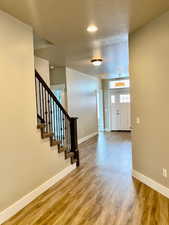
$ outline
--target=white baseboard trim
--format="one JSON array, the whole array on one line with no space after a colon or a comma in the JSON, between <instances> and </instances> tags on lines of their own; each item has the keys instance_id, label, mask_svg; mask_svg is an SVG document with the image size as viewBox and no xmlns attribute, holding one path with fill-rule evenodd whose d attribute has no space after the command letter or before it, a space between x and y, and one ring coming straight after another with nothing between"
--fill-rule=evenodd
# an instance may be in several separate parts
<instances>
[{"instance_id":1,"label":"white baseboard trim","mask_svg":"<svg viewBox=\"0 0 169 225\"><path fill-rule=\"evenodd\" d=\"M69 166L44 183L34 190L23 197L12 205L6 209L0 212L0 225L9 219L22 209L36 198L41 194L44 192L59 181L71 172L76 168L76 165L74 164Z\"/></svg>"},{"instance_id":2,"label":"white baseboard trim","mask_svg":"<svg viewBox=\"0 0 169 225\"><path fill-rule=\"evenodd\" d=\"M93 133L85 137L78 140L78 144L80 144L95 136L98 135L98 132L94 132L96 133Z\"/></svg>"},{"instance_id":3,"label":"white baseboard trim","mask_svg":"<svg viewBox=\"0 0 169 225\"><path fill-rule=\"evenodd\" d=\"M160 193L166 197L169 198L169 188L166 187L161 184L150 178L135 170L132 171L132 176L140 181L150 187L156 191Z\"/></svg>"},{"instance_id":4,"label":"white baseboard trim","mask_svg":"<svg viewBox=\"0 0 169 225\"><path fill-rule=\"evenodd\" d=\"M106 132L110 132L112 130L108 128L105 128L104 131Z\"/></svg>"}]
</instances>

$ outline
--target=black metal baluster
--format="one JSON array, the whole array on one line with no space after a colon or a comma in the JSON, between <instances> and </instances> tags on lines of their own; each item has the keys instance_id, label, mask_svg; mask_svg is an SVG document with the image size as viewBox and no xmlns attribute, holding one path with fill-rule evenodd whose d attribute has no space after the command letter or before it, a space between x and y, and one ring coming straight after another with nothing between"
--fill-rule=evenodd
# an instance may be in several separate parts
<instances>
[{"instance_id":1,"label":"black metal baluster","mask_svg":"<svg viewBox=\"0 0 169 225\"><path fill-rule=\"evenodd\" d=\"M55 122L56 136L56 140L58 140L58 136L57 127L57 106L55 102L54 106L55 114Z\"/></svg>"},{"instance_id":2,"label":"black metal baluster","mask_svg":"<svg viewBox=\"0 0 169 225\"><path fill-rule=\"evenodd\" d=\"M66 137L67 141L68 151L70 151L69 140L69 120L67 118L67 133Z\"/></svg>"},{"instance_id":3,"label":"black metal baluster","mask_svg":"<svg viewBox=\"0 0 169 225\"><path fill-rule=\"evenodd\" d=\"M52 125L51 114L51 110L50 97L49 92L48 95L48 105L49 119L49 127L51 133L52 131Z\"/></svg>"},{"instance_id":4,"label":"black metal baluster","mask_svg":"<svg viewBox=\"0 0 169 225\"><path fill-rule=\"evenodd\" d=\"M53 114L53 102L51 98L51 95L50 97L50 101L51 115L51 130L54 135L54 127ZM55 136L53 136L53 139L55 139Z\"/></svg>"},{"instance_id":5,"label":"black metal baluster","mask_svg":"<svg viewBox=\"0 0 169 225\"><path fill-rule=\"evenodd\" d=\"M60 120L59 118L60 128L60 138L63 146L62 135L62 117L61 110L59 110L59 116Z\"/></svg>"},{"instance_id":6,"label":"black metal baluster","mask_svg":"<svg viewBox=\"0 0 169 225\"><path fill-rule=\"evenodd\" d=\"M63 139L63 131L62 133L63 130L63 126L62 128L63 123L62 118L62 111L60 109L60 126L61 136L62 146L64 144Z\"/></svg>"},{"instance_id":7,"label":"black metal baluster","mask_svg":"<svg viewBox=\"0 0 169 225\"><path fill-rule=\"evenodd\" d=\"M42 116L41 111L41 83L39 81L39 115Z\"/></svg>"},{"instance_id":8,"label":"black metal baluster","mask_svg":"<svg viewBox=\"0 0 169 225\"><path fill-rule=\"evenodd\" d=\"M35 92L36 96L36 108L38 114L38 100L37 87L37 78L35 76L35 90L36 94Z\"/></svg>"},{"instance_id":9,"label":"black metal baluster","mask_svg":"<svg viewBox=\"0 0 169 225\"><path fill-rule=\"evenodd\" d=\"M57 133L57 140L59 140L59 129L58 124L59 126L58 122L59 118L58 117L58 107L56 103L56 119Z\"/></svg>"},{"instance_id":10,"label":"black metal baluster","mask_svg":"<svg viewBox=\"0 0 169 225\"><path fill-rule=\"evenodd\" d=\"M42 119L45 120L45 116L43 115L45 115L44 102L44 87L42 85Z\"/></svg>"},{"instance_id":11,"label":"black metal baluster","mask_svg":"<svg viewBox=\"0 0 169 225\"><path fill-rule=\"evenodd\" d=\"M49 128L49 132L51 132L51 126L50 113L50 106L49 93L47 93L47 101L48 105L47 103L48 113L48 120Z\"/></svg>"},{"instance_id":12,"label":"black metal baluster","mask_svg":"<svg viewBox=\"0 0 169 225\"><path fill-rule=\"evenodd\" d=\"M63 142L65 145L64 134L64 115L62 111L62 136Z\"/></svg>"},{"instance_id":13,"label":"black metal baluster","mask_svg":"<svg viewBox=\"0 0 169 225\"><path fill-rule=\"evenodd\" d=\"M64 136L65 134L64 138L65 136L65 141L66 147L68 147L67 142L67 137L66 139L67 135L67 119L65 115L64 114L65 120L65 128L64 129L65 133Z\"/></svg>"},{"instance_id":14,"label":"black metal baluster","mask_svg":"<svg viewBox=\"0 0 169 225\"><path fill-rule=\"evenodd\" d=\"M70 129L71 124L70 123L70 119L68 123L69 123L69 131L68 135L69 139L69 151L71 151L71 132L70 134L71 130L71 127Z\"/></svg>"},{"instance_id":15,"label":"black metal baluster","mask_svg":"<svg viewBox=\"0 0 169 225\"><path fill-rule=\"evenodd\" d=\"M63 142L62 129L62 111L60 109L60 128L61 140L63 146Z\"/></svg>"},{"instance_id":16,"label":"black metal baluster","mask_svg":"<svg viewBox=\"0 0 169 225\"><path fill-rule=\"evenodd\" d=\"M63 119L63 136L64 144L66 144L65 141L65 116L62 111Z\"/></svg>"},{"instance_id":17,"label":"black metal baluster","mask_svg":"<svg viewBox=\"0 0 169 225\"><path fill-rule=\"evenodd\" d=\"M58 122L59 118L58 120L58 106L56 104L56 120L57 134L57 140L59 140L59 131L58 124L59 126Z\"/></svg>"},{"instance_id":18,"label":"black metal baluster","mask_svg":"<svg viewBox=\"0 0 169 225\"><path fill-rule=\"evenodd\" d=\"M54 139L56 139L56 134L55 125L56 127L55 120L55 115L54 104L54 100L52 100L52 106L53 116L52 114L53 125Z\"/></svg>"},{"instance_id":19,"label":"black metal baluster","mask_svg":"<svg viewBox=\"0 0 169 225\"><path fill-rule=\"evenodd\" d=\"M64 145L63 134L63 115L61 110L61 135L62 145Z\"/></svg>"},{"instance_id":20,"label":"black metal baluster","mask_svg":"<svg viewBox=\"0 0 169 225\"><path fill-rule=\"evenodd\" d=\"M53 127L52 114L52 107L51 96L49 94L49 99L50 103L49 101L50 109L50 120L51 128L51 132L54 133L53 131Z\"/></svg>"},{"instance_id":21,"label":"black metal baluster","mask_svg":"<svg viewBox=\"0 0 169 225\"><path fill-rule=\"evenodd\" d=\"M58 107L58 123L59 135L59 139L61 142L61 132L60 119L61 119L60 116L60 109Z\"/></svg>"},{"instance_id":22,"label":"black metal baluster","mask_svg":"<svg viewBox=\"0 0 169 225\"><path fill-rule=\"evenodd\" d=\"M70 151L69 140L69 120L67 118L67 138L66 136L67 140L68 151Z\"/></svg>"},{"instance_id":23,"label":"black metal baluster","mask_svg":"<svg viewBox=\"0 0 169 225\"><path fill-rule=\"evenodd\" d=\"M47 100L46 96L47 98L46 93L46 89L45 91L45 116L46 128L46 132L48 132L48 124L47 111Z\"/></svg>"}]
</instances>

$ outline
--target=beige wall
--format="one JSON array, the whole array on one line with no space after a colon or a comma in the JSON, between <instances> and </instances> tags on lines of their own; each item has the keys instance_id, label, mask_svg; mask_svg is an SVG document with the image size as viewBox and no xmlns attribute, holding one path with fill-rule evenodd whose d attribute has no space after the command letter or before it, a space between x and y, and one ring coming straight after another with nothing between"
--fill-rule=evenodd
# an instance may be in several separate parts
<instances>
[{"instance_id":1,"label":"beige wall","mask_svg":"<svg viewBox=\"0 0 169 225\"><path fill-rule=\"evenodd\" d=\"M97 116L96 91L98 90L99 80L93 77L79 72L69 68L66 68L67 93L68 105L68 110L71 116L80 118L78 120L78 138L80 139L85 137L93 133L97 132L98 128L97 123Z\"/></svg>"},{"instance_id":2,"label":"beige wall","mask_svg":"<svg viewBox=\"0 0 169 225\"><path fill-rule=\"evenodd\" d=\"M48 141L42 141L39 132L36 128L36 115L35 92L34 67L33 42L33 36L32 29L8 15L0 11L0 25L1 29L0 42L0 82L1 86L0 91L0 124L1 128L0 135L0 181L1 185L0 190L0 211L6 208L26 194L30 192L44 182L53 176L61 170L70 164L69 160L65 162L64 156L57 153L50 149Z\"/></svg>"},{"instance_id":3,"label":"beige wall","mask_svg":"<svg viewBox=\"0 0 169 225\"><path fill-rule=\"evenodd\" d=\"M169 106L168 102L169 96L169 13L167 13L145 26L141 29L130 35L130 68L132 92L132 122L134 127L133 138L133 168L138 171L160 183L169 187L169 180L162 177L162 168L166 168L169 175ZM136 124L136 117L140 117L140 124Z\"/></svg>"},{"instance_id":4,"label":"beige wall","mask_svg":"<svg viewBox=\"0 0 169 225\"><path fill-rule=\"evenodd\" d=\"M66 82L66 68L64 67L55 67L55 68L54 70L50 70L50 79L51 85L65 84Z\"/></svg>"},{"instance_id":5,"label":"beige wall","mask_svg":"<svg viewBox=\"0 0 169 225\"><path fill-rule=\"evenodd\" d=\"M48 85L50 88L50 80L49 65L49 61L35 56L34 63L35 61L35 68L37 71Z\"/></svg>"}]
</instances>

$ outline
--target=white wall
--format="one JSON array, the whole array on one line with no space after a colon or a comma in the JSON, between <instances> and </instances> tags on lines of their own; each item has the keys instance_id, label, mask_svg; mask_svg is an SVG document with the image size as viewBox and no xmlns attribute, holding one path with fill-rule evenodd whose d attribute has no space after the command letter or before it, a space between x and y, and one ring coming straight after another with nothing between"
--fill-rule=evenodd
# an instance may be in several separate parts
<instances>
[{"instance_id":1,"label":"white wall","mask_svg":"<svg viewBox=\"0 0 169 225\"><path fill-rule=\"evenodd\" d=\"M33 51L33 33L31 28L12 17L0 11L0 26L1 30L0 41L0 82L1 86L0 91L0 107L1 111L0 122L0 178L1 182L0 191L0 211L6 208L50 178L69 165L70 165L70 161L65 161L63 154L59 155L56 151L50 150L49 141L45 141L41 140L40 132L36 128L36 115L35 92L34 58Z\"/></svg>"},{"instance_id":2,"label":"white wall","mask_svg":"<svg viewBox=\"0 0 169 225\"><path fill-rule=\"evenodd\" d=\"M35 56L35 68L37 71L48 85L50 88L50 78L49 65L49 61Z\"/></svg>"},{"instance_id":3,"label":"white wall","mask_svg":"<svg viewBox=\"0 0 169 225\"><path fill-rule=\"evenodd\" d=\"M92 76L87 75L78 71L68 68L66 68L66 77L67 93L68 107L68 111L72 117L78 117L78 135L79 139L83 138L94 133L98 131L97 110L97 97L96 99L97 92L99 85L99 80L96 78Z\"/></svg>"}]
</instances>

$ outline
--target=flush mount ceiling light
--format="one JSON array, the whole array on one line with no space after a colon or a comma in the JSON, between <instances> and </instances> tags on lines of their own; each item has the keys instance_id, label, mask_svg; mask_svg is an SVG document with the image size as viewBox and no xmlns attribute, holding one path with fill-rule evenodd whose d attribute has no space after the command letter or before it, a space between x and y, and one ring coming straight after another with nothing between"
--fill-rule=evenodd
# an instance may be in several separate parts
<instances>
[{"instance_id":1,"label":"flush mount ceiling light","mask_svg":"<svg viewBox=\"0 0 169 225\"><path fill-rule=\"evenodd\" d=\"M50 65L50 69L53 70L55 69L54 65Z\"/></svg>"},{"instance_id":2,"label":"flush mount ceiling light","mask_svg":"<svg viewBox=\"0 0 169 225\"><path fill-rule=\"evenodd\" d=\"M94 66L100 66L102 64L103 60L104 59L99 58L97 59L92 59L91 62Z\"/></svg>"},{"instance_id":3,"label":"flush mount ceiling light","mask_svg":"<svg viewBox=\"0 0 169 225\"><path fill-rule=\"evenodd\" d=\"M89 25L91 26L88 26L87 31L91 33L93 33L97 31L98 30L97 26L93 25Z\"/></svg>"}]
</instances>

